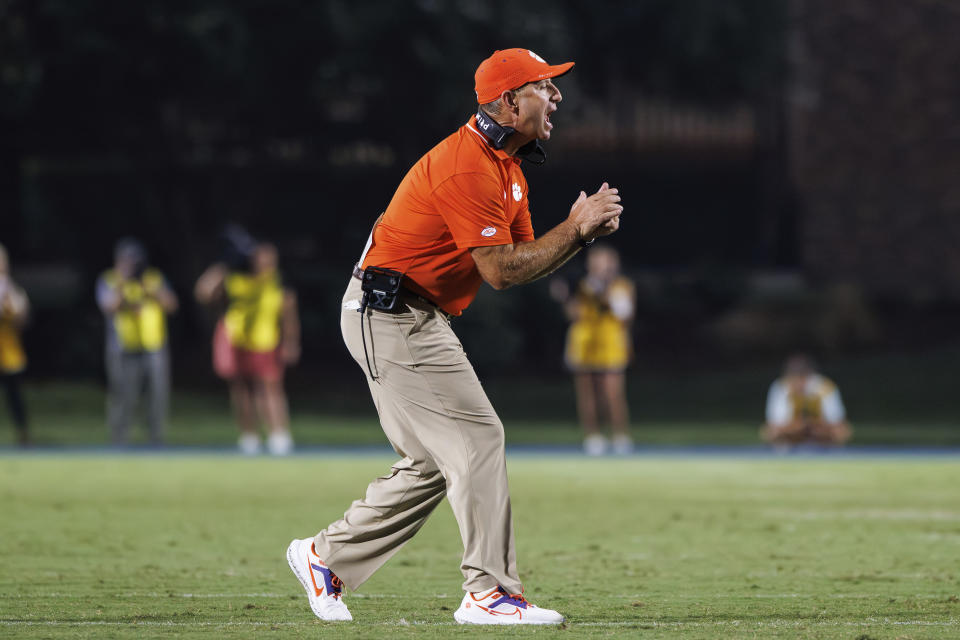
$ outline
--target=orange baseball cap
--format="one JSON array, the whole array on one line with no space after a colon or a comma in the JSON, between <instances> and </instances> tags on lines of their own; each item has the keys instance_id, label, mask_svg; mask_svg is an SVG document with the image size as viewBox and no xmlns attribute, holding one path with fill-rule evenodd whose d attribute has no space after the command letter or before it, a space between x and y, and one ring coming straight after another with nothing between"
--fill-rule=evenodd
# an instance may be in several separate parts
<instances>
[{"instance_id":1,"label":"orange baseball cap","mask_svg":"<svg viewBox=\"0 0 960 640\"><path fill-rule=\"evenodd\" d=\"M486 104L495 100L505 91L515 89L527 83L549 78L558 77L565 74L574 66L574 62L568 62L557 65L550 65L542 58L532 51L520 48L496 51L479 65L475 74L475 91L477 95L478 104Z\"/></svg>"}]
</instances>

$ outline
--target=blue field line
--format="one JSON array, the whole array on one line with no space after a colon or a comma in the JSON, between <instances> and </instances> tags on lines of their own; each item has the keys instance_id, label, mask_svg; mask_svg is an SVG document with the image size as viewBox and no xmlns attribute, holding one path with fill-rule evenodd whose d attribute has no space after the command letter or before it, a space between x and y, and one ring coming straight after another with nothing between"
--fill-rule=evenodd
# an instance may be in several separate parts
<instances>
[{"instance_id":1,"label":"blue field line","mask_svg":"<svg viewBox=\"0 0 960 640\"><path fill-rule=\"evenodd\" d=\"M950 458L960 458L960 447L927 447L867 445L839 448L832 448L803 445L786 450L782 450L763 445L651 445L639 447L630 455L607 455L604 459L629 458L737 458L782 459L811 458L819 459L840 458L888 458L892 457L921 458L941 457ZM568 455L587 457L578 446L548 446L520 446L508 447L508 453L533 456Z\"/></svg>"},{"instance_id":2,"label":"blue field line","mask_svg":"<svg viewBox=\"0 0 960 640\"><path fill-rule=\"evenodd\" d=\"M876 445L865 445L830 448L803 445L787 450L778 450L761 445L647 445L637 447L632 454L602 456L603 460L660 458L804 459L953 458L960 459L960 447L923 447ZM241 458L247 457L231 446L211 445L138 446L116 447L101 445L63 446L52 445L23 448L11 446L0 446L0 457L93 456L199 457L214 456ZM322 457L375 457L396 455L390 447L385 445L337 445L327 446L312 445L299 447L290 457L297 458ZM508 457L523 458L560 457L587 458L579 445L528 444L507 446ZM265 453L251 458L270 458Z\"/></svg>"}]
</instances>

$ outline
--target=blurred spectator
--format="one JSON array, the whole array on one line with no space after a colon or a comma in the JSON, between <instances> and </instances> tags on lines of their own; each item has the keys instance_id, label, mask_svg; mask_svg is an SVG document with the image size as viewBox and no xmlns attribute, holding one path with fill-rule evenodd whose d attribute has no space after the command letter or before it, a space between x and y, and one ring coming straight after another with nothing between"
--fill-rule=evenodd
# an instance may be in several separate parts
<instances>
[{"instance_id":1,"label":"blurred spectator","mask_svg":"<svg viewBox=\"0 0 960 640\"><path fill-rule=\"evenodd\" d=\"M7 251L0 244L0 379L6 391L8 407L17 435L18 444L25 447L29 442L29 433L25 406L20 385L23 372L26 368L27 360L20 339L20 332L29 317L29 301L24 291L11 279Z\"/></svg>"},{"instance_id":2,"label":"blurred spectator","mask_svg":"<svg viewBox=\"0 0 960 640\"><path fill-rule=\"evenodd\" d=\"M278 267L278 254L275 246L268 243L256 243L238 228L227 230L228 254L225 260L209 267L196 283L195 294L198 301L207 305L225 305L226 311L218 322L213 336L213 358L215 372L229 383L231 400L240 431L239 446L242 452L249 455L259 453L261 446L257 416L268 427L267 448L272 455L285 455L293 450L293 442L289 427L288 403L283 384L284 367L298 362L300 355L300 327L295 293L283 287Z\"/></svg>"},{"instance_id":3,"label":"blurred spectator","mask_svg":"<svg viewBox=\"0 0 960 640\"><path fill-rule=\"evenodd\" d=\"M161 272L148 266L146 252L141 243L134 238L123 238L116 244L114 268L104 272L97 281L96 292L97 302L106 319L105 361L108 381L107 416L113 444L125 445L129 438L129 428L134 416L146 376L148 393L147 420L151 444L158 445L163 443L170 388L170 361L167 336L166 316L178 309L178 300Z\"/></svg>"},{"instance_id":4,"label":"blurred spectator","mask_svg":"<svg viewBox=\"0 0 960 640\"><path fill-rule=\"evenodd\" d=\"M804 354L795 354L787 360L782 377L776 380L769 389L766 410L766 423L761 431L761 436L765 442L777 445L789 445L803 443L813 443L839 445L849 441L852 431L846 420L845 410L837 386L830 380L818 373L812 360Z\"/></svg>"},{"instance_id":5,"label":"blurred spectator","mask_svg":"<svg viewBox=\"0 0 960 640\"><path fill-rule=\"evenodd\" d=\"M584 449L588 455L603 455L611 446L615 454L628 454L634 449L629 429L628 406L625 387L625 369L631 359L632 349L629 328L635 309L635 286L620 273L619 255L613 248L596 246L587 253L587 273L571 296L565 281L557 279L551 283L551 295L563 304L571 323L567 336L565 359L574 376L579 417L585 434ZM599 427L604 417L612 428L612 438L608 440Z\"/></svg>"}]
</instances>

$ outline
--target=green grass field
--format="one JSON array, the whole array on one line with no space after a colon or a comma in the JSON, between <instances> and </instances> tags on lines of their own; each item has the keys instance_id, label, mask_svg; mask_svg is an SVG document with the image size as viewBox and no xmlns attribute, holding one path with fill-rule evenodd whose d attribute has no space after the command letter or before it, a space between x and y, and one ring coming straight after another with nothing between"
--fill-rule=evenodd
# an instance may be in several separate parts
<instances>
[{"instance_id":1,"label":"green grass field","mask_svg":"<svg viewBox=\"0 0 960 640\"><path fill-rule=\"evenodd\" d=\"M521 572L529 598L567 614L565 627L512 629L509 635L548 637L915 639L960 638L960 465L956 458L643 458L594 460L575 457L511 456L509 460ZM6 453L0 457L0 636L16 638L273 637L282 638L501 637L506 631L458 627L451 617L460 600L460 538L448 506L444 503L416 538L347 602L355 617L353 624L322 623L314 619L300 586L287 567L283 553L291 537L306 537L337 517L392 460L386 456L264 458L244 459L230 455L107 455Z\"/></svg>"}]
</instances>

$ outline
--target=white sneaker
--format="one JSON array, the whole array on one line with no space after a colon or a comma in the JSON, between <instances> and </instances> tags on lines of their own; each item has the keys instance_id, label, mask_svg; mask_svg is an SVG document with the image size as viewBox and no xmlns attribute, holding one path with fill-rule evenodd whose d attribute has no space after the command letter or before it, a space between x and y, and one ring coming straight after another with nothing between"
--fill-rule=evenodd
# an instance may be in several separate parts
<instances>
[{"instance_id":1,"label":"white sneaker","mask_svg":"<svg viewBox=\"0 0 960 640\"><path fill-rule=\"evenodd\" d=\"M238 439L238 446L242 454L250 456L257 455L261 452L261 442L259 436L255 433L243 432Z\"/></svg>"},{"instance_id":2,"label":"white sneaker","mask_svg":"<svg viewBox=\"0 0 960 640\"><path fill-rule=\"evenodd\" d=\"M601 434L596 433L586 436L583 443L584 453L589 456L602 456L607 452L608 444L607 438Z\"/></svg>"},{"instance_id":3,"label":"white sneaker","mask_svg":"<svg viewBox=\"0 0 960 640\"><path fill-rule=\"evenodd\" d=\"M527 602L522 595L509 595L500 586L488 592L466 593L460 606L454 614L455 620L461 624L561 624L565 618L556 611L540 608Z\"/></svg>"},{"instance_id":4,"label":"white sneaker","mask_svg":"<svg viewBox=\"0 0 960 640\"><path fill-rule=\"evenodd\" d=\"M291 454L294 447L294 443L291 435L289 431L275 431L270 433L267 439L267 448L270 454L276 456L285 456Z\"/></svg>"},{"instance_id":5,"label":"white sneaker","mask_svg":"<svg viewBox=\"0 0 960 640\"><path fill-rule=\"evenodd\" d=\"M634 447L633 441L629 435L620 433L613 436L612 441L612 452L616 455L629 455L633 453Z\"/></svg>"},{"instance_id":6,"label":"white sneaker","mask_svg":"<svg viewBox=\"0 0 960 640\"><path fill-rule=\"evenodd\" d=\"M306 590L311 608L319 619L329 621L351 621L352 616L342 599L342 582L320 559L315 553L312 538L292 540L287 550L287 560L291 569Z\"/></svg>"}]
</instances>

